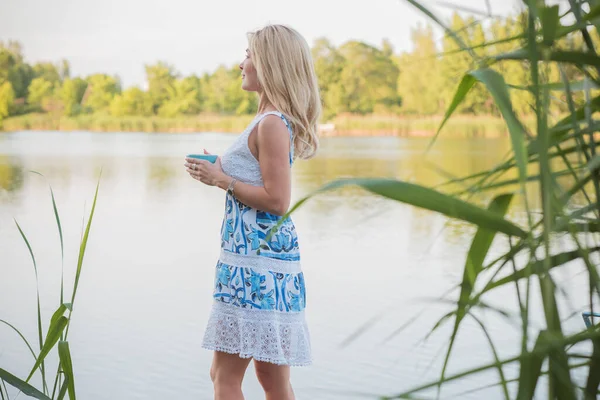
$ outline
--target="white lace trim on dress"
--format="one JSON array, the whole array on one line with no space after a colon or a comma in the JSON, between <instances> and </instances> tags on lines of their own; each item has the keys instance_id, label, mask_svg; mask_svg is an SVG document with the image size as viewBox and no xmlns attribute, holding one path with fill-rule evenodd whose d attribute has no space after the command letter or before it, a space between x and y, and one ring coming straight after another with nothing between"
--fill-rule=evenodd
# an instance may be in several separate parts
<instances>
[{"instance_id":1,"label":"white lace trim on dress","mask_svg":"<svg viewBox=\"0 0 600 400\"><path fill-rule=\"evenodd\" d=\"M309 334L303 312L291 313L281 313L272 311L250 310L215 302L210 316L202 345L206 349L236 354L243 358L253 358L257 360L281 365L302 366L312 364Z\"/></svg>"},{"instance_id":2,"label":"white lace trim on dress","mask_svg":"<svg viewBox=\"0 0 600 400\"><path fill-rule=\"evenodd\" d=\"M265 256L253 255L246 255L234 253L226 250L221 250L219 261L230 266L254 269L256 272L267 273L270 271L284 273L301 273L301 265L299 261L289 261L271 258Z\"/></svg>"}]
</instances>

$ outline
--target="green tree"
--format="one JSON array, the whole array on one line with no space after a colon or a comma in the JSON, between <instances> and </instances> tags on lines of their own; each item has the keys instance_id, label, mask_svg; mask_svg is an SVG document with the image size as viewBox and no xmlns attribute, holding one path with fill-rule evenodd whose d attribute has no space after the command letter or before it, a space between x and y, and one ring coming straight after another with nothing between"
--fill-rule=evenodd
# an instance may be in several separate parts
<instances>
[{"instance_id":1,"label":"green tree","mask_svg":"<svg viewBox=\"0 0 600 400\"><path fill-rule=\"evenodd\" d=\"M9 71L16 65L16 61L14 55L9 51L3 48L0 48L0 82L3 82L9 79Z\"/></svg>"},{"instance_id":2,"label":"green tree","mask_svg":"<svg viewBox=\"0 0 600 400\"><path fill-rule=\"evenodd\" d=\"M339 84L341 77L341 73L344 67L345 59L333 45L325 38L320 38L315 41L311 50L316 72L318 78L321 96L323 104L323 116L325 120L329 119L339 112L343 111L339 103Z\"/></svg>"},{"instance_id":3,"label":"green tree","mask_svg":"<svg viewBox=\"0 0 600 400\"><path fill-rule=\"evenodd\" d=\"M0 85L0 122L4 118L10 115L14 104L15 96L14 91L10 82L6 81Z\"/></svg>"},{"instance_id":4,"label":"green tree","mask_svg":"<svg viewBox=\"0 0 600 400\"><path fill-rule=\"evenodd\" d=\"M59 74L61 81L63 81L68 78L70 77L70 63L66 60L62 60L59 65Z\"/></svg>"},{"instance_id":5,"label":"green tree","mask_svg":"<svg viewBox=\"0 0 600 400\"><path fill-rule=\"evenodd\" d=\"M14 92L16 98L24 98L27 94L27 88L33 78L33 72L32 67L23 62L22 46L17 42L9 41L7 45L6 45L0 41L0 82L7 80L11 82Z\"/></svg>"},{"instance_id":6,"label":"green tree","mask_svg":"<svg viewBox=\"0 0 600 400\"><path fill-rule=\"evenodd\" d=\"M382 41L381 50L385 57L392 57L394 54L394 49L392 43L386 38L385 37Z\"/></svg>"},{"instance_id":7,"label":"green tree","mask_svg":"<svg viewBox=\"0 0 600 400\"><path fill-rule=\"evenodd\" d=\"M441 62L436 56L437 50L432 27L418 25L411 33L413 52L403 54L397 59L400 70L397 86L399 95L402 99L402 112L406 113L424 115L435 114L441 112L442 100L440 94L442 87L439 71Z\"/></svg>"},{"instance_id":8,"label":"green tree","mask_svg":"<svg viewBox=\"0 0 600 400\"><path fill-rule=\"evenodd\" d=\"M231 114L242 114L252 112L256 110L256 94L244 91L241 87L240 72L238 66L233 66L229 68L221 66L209 77L204 78L206 90L204 98L205 110L212 112Z\"/></svg>"},{"instance_id":9,"label":"green tree","mask_svg":"<svg viewBox=\"0 0 600 400\"><path fill-rule=\"evenodd\" d=\"M120 91L120 84L117 78L104 74L96 74L90 76L86 79L88 83L86 96L83 102L85 106L90 108L92 112L96 113L99 112L108 112L109 107L113 99Z\"/></svg>"},{"instance_id":10,"label":"green tree","mask_svg":"<svg viewBox=\"0 0 600 400\"><path fill-rule=\"evenodd\" d=\"M61 77L59 72L57 68L54 64L47 62L38 63L33 66L34 73L34 77L41 77L48 81L53 83L57 83L61 82Z\"/></svg>"},{"instance_id":11,"label":"green tree","mask_svg":"<svg viewBox=\"0 0 600 400\"><path fill-rule=\"evenodd\" d=\"M343 110L353 113L365 114L373 112L375 108L392 108L399 104L399 97L397 93L397 82L399 70L396 64L380 50L364 43L351 40L340 47L339 52L345 59L339 82L335 85L338 102Z\"/></svg>"},{"instance_id":12,"label":"green tree","mask_svg":"<svg viewBox=\"0 0 600 400\"><path fill-rule=\"evenodd\" d=\"M190 76L183 79L174 81L173 87L169 89L168 97L159 110L159 115L170 117L174 117L181 114L185 114L189 115L198 113L201 111L202 101L202 95L201 82L199 78L195 76Z\"/></svg>"},{"instance_id":13,"label":"green tree","mask_svg":"<svg viewBox=\"0 0 600 400\"><path fill-rule=\"evenodd\" d=\"M172 94L174 89L174 85L178 74L176 72L173 67L163 62L159 62L154 65L148 65L145 67L148 86L148 92L152 101L153 107L153 112L156 114L161 106L168 100L170 94Z\"/></svg>"},{"instance_id":14,"label":"green tree","mask_svg":"<svg viewBox=\"0 0 600 400\"><path fill-rule=\"evenodd\" d=\"M64 81L60 90L60 99L62 100L64 113L65 115L70 116L76 115L80 113L82 109L81 105L84 94L88 85L86 81L80 78L69 78Z\"/></svg>"},{"instance_id":15,"label":"green tree","mask_svg":"<svg viewBox=\"0 0 600 400\"><path fill-rule=\"evenodd\" d=\"M117 94L113 99L110 105L110 114L114 116L150 116L154 114L152 100L148 94L137 87L133 87L127 89L120 94Z\"/></svg>"},{"instance_id":16,"label":"green tree","mask_svg":"<svg viewBox=\"0 0 600 400\"><path fill-rule=\"evenodd\" d=\"M32 68L30 65L23 63L18 63L9 70L8 75L8 79L11 83L13 87L15 94L16 98L23 98L27 97L28 87L34 77L34 73Z\"/></svg>"},{"instance_id":17,"label":"green tree","mask_svg":"<svg viewBox=\"0 0 600 400\"><path fill-rule=\"evenodd\" d=\"M40 109L45 109L45 104L52 98L54 90L54 85L50 82L42 78L34 78L28 88L27 102L31 105Z\"/></svg>"}]
</instances>

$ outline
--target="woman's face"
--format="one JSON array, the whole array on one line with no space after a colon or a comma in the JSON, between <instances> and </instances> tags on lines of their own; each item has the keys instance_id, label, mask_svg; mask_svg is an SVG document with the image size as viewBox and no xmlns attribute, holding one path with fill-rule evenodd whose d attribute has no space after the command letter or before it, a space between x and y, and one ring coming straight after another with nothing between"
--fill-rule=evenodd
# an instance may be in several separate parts
<instances>
[{"instance_id":1,"label":"woman's face","mask_svg":"<svg viewBox=\"0 0 600 400\"><path fill-rule=\"evenodd\" d=\"M242 89L248 91L259 91L260 88L259 84L256 70L254 67L251 56L249 50L246 50L246 56L244 60L239 66L242 72Z\"/></svg>"}]
</instances>

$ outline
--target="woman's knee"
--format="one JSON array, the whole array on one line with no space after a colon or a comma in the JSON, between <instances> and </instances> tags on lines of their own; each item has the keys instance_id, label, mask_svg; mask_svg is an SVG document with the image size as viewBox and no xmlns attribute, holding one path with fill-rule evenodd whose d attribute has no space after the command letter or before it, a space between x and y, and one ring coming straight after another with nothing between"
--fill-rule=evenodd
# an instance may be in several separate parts
<instances>
[{"instance_id":1,"label":"woman's knee","mask_svg":"<svg viewBox=\"0 0 600 400\"><path fill-rule=\"evenodd\" d=\"M228 386L241 386L241 385L249 360L245 360L238 357L216 353L210 369L210 378L215 386L221 385Z\"/></svg>"},{"instance_id":2,"label":"woman's knee","mask_svg":"<svg viewBox=\"0 0 600 400\"><path fill-rule=\"evenodd\" d=\"M279 366L272 364L260 362L255 362L255 371L259 382L265 391L269 392L273 390L280 390L289 386L289 367L285 366Z\"/></svg>"}]
</instances>

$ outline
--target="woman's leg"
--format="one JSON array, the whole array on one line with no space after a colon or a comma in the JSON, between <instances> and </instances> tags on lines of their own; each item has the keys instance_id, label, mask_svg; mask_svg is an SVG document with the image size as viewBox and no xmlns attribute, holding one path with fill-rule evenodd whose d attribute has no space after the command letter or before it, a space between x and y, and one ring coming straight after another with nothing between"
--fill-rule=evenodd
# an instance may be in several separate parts
<instances>
[{"instance_id":1,"label":"woman's leg","mask_svg":"<svg viewBox=\"0 0 600 400\"><path fill-rule=\"evenodd\" d=\"M290 381L290 366L280 365L254 360L255 369L257 377L265 392L266 396L266 400L294 400L295 398Z\"/></svg>"},{"instance_id":2,"label":"woman's leg","mask_svg":"<svg viewBox=\"0 0 600 400\"><path fill-rule=\"evenodd\" d=\"M251 358L241 358L236 354L231 354L215 351L212 364L210 371L210 375L213 382L215 395L215 400L244 400L241 388L243 378L246 370L250 362Z\"/></svg>"}]
</instances>

